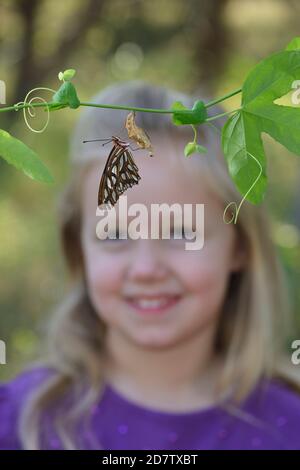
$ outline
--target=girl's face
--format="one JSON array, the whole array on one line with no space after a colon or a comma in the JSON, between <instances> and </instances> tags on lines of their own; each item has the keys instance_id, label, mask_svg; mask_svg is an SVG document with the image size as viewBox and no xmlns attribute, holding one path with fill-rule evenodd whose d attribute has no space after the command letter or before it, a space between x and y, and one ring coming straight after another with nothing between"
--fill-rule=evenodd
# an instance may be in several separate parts
<instances>
[{"instance_id":1,"label":"girl's face","mask_svg":"<svg viewBox=\"0 0 300 470\"><path fill-rule=\"evenodd\" d=\"M139 168L141 177L139 183L125 192L128 209L132 203L142 203L147 207L149 216L148 223L150 234L151 220L151 204L189 204L204 204L204 244L201 250L185 250L185 243L192 240L161 239L145 239L101 240L96 237L96 226L100 219L96 214L96 203L100 176L99 165L95 165L89 172L83 184L82 205L83 214L82 241L87 285L91 301L97 313L109 328L115 329L136 345L151 348L165 348L182 342L216 327L225 295L230 273L241 268L242 258L238 250L234 227L223 223L223 206L216 196L207 189L200 168L197 175L189 176L183 172L180 163L175 163L174 148L162 142L153 158L149 158L146 151L136 152L134 156ZM125 214L118 214L129 223L134 217ZM205 156L195 154L192 158L209 158L209 154ZM117 226L120 221L117 216Z\"/></svg>"}]
</instances>

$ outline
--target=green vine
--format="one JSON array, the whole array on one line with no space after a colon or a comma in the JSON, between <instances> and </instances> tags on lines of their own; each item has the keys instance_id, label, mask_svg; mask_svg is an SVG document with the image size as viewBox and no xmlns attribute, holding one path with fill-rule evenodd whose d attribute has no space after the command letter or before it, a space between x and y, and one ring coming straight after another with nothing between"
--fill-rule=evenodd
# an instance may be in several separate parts
<instances>
[{"instance_id":1,"label":"green vine","mask_svg":"<svg viewBox=\"0 0 300 470\"><path fill-rule=\"evenodd\" d=\"M194 136L192 141L187 143L184 150L185 157L189 157L195 153L206 153L207 149L198 143L196 126L207 124L214 127L211 122L225 116L229 116L221 131L221 143L230 176L242 197L238 206L236 202L229 202L224 211L223 219L225 223L237 222L237 217L242 204L246 200L254 204L259 204L264 200L267 184L267 172L266 157L261 136L263 131L295 154L300 155L300 108L292 105L286 106L275 104L276 100L286 95L295 88L294 84L300 77L300 37L295 37L284 50L273 54L257 64L250 72L241 87L207 103L197 99L191 110L179 101L174 102L170 109L159 109L80 102L72 80L75 74L74 68L59 73L58 78L62 83L57 91L44 87L35 88L29 91L23 101L10 106L0 108L0 112L18 111L23 110L25 123L32 132L42 133L49 123L50 113L65 108L77 109L81 106L164 114L170 114L174 126L191 125ZM54 178L33 150L7 132L0 129L0 154L8 163L13 165L35 180L52 183ZM208 117L207 110L211 107L241 93L241 106L237 109ZM35 129L29 124L28 117L33 118L37 107L44 107L47 111L46 124L40 129ZM30 97L34 91L47 91L53 94L50 102L39 96ZM224 219L229 207L233 207L235 212L228 222Z\"/></svg>"}]
</instances>

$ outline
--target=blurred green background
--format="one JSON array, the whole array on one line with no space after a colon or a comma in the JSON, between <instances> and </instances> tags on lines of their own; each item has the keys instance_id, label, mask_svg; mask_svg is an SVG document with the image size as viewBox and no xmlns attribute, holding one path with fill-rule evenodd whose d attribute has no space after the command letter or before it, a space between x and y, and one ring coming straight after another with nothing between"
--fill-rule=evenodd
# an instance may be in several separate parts
<instances>
[{"instance_id":1,"label":"blurred green background","mask_svg":"<svg viewBox=\"0 0 300 470\"><path fill-rule=\"evenodd\" d=\"M58 89L57 72L73 67L78 71L74 80L81 101L88 101L93 94L112 82L125 79L142 78L154 83L168 85L189 93L201 88L214 97L224 94L240 86L249 71L261 58L284 47L295 36L299 35L300 2L296 0L65 0L0 0L0 46L1 50L0 77L7 84L7 105L23 100L27 92L36 85ZM55 177L55 184L51 187L32 181L0 158L0 338L7 344L7 365L0 365L0 380L8 380L36 355L45 327L45 321L64 294L67 284L66 272L60 249L55 216L56 198L67 176L69 134L81 110L62 110L51 116L50 124L44 134L34 134L25 127L21 112L1 114L1 126L36 150ZM300 159L266 137L270 182L266 199L271 211L273 236L287 273L294 314L297 326L293 339L300 337L300 203ZM228 110L236 108L238 97L226 102Z\"/></svg>"}]
</instances>

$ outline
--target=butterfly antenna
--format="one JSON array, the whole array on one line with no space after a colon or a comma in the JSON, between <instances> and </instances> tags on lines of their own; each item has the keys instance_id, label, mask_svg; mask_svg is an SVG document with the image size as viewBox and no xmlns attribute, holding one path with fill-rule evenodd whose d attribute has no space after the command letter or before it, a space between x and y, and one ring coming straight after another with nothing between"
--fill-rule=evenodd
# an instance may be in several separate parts
<instances>
[{"instance_id":1,"label":"butterfly antenna","mask_svg":"<svg viewBox=\"0 0 300 470\"><path fill-rule=\"evenodd\" d=\"M93 139L91 140L84 140L83 143L91 142L100 141L108 141L107 143L111 142L113 139Z\"/></svg>"}]
</instances>

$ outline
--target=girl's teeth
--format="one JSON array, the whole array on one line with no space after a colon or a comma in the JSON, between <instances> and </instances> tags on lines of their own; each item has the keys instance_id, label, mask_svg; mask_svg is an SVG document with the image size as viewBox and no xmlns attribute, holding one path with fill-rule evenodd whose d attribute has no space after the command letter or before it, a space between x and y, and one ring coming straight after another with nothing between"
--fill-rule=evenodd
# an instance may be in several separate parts
<instances>
[{"instance_id":1,"label":"girl's teeth","mask_svg":"<svg viewBox=\"0 0 300 470\"><path fill-rule=\"evenodd\" d=\"M144 313L161 313L169 310L178 300L180 296L163 296L165 297L150 298L132 297L128 299L129 304L134 308L135 308L137 312Z\"/></svg>"},{"instance_id":2,"label":"girl's teeth","mask_svg":"<svg viewBox=\"0 0 300 470\"><path fill-rule=\"evenodd\" d=\"M167 304L168 300L168 299L155 300L141 299L136 302L139 307L144 308L158 308L163 306Z\"/></svg>"}]
</instances>

